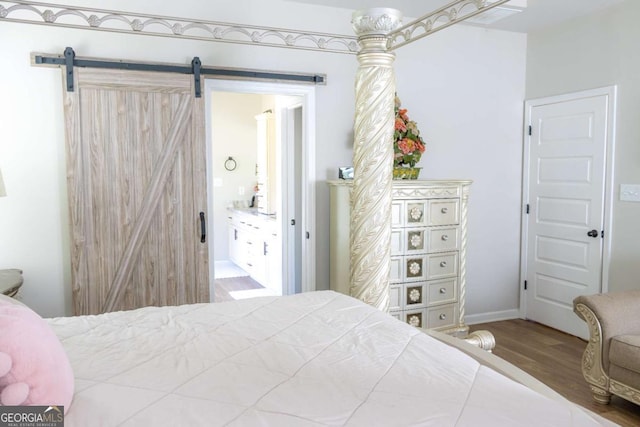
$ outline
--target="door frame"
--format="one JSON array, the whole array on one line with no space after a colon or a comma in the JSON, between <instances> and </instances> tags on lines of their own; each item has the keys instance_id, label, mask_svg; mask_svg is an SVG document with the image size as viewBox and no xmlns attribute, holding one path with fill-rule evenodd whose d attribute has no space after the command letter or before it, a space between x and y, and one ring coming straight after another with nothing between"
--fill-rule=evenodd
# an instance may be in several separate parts
<instances>
[{"instance_id":1,"label":"door frame","mask_svg":"<svg viewBox=\"0 0 640 427\"><path fill-rule=\"evenodd\" d=\"M316 263L315 235L316 219L315 168L316 133L315 128L315 97L316 87L311 85L245 80L229 80L205 77L205 113L208 120L211 114L211 92L220 91L240 93L298 96L302 98L303 116L302 179L302 215L301 222L302 230L310 232L308 239L303 237L302 248L302 277L301 292L315 291ZM294 260L289 260L289 252L286 245L292 232L289 226L289 220L294 214L289 207L285 197L280 197L279 212L282 212L279 219L282 232L282 289L283 295L295 294L295 284L290 281L288 271ZM279 193L283 195L287 194L287 179L293 169L289 164L288 147L282 147L277 153L282 166ZM207 167L208 211L213 213L214 193L212 167ZM211 163L213 154L211 151L212 143L211 127L206 125L207 151L207 163ZM211 261L209 267L211 295L214 299L215 266ZM276 126L276 140L286 142L282 135L283 130ZM207 220L209 229L213 229L213 214ZM214 251L210 247L210 261L215 258Z\"/></svg>"},{"instance_id":2,"label":"door frame","mask_svg":"<svg viewBox=\"0 0 640 427\"><path fill-rule=\"evenodd\" d=\"M300 102L283 107L280 112L282 125L281 132L283 144L283 157L287 159L286 163L289 167L282 169L282 187L286 189L286 193L283 193L283 198L282 203L287 205L287 210L291 213L288 218L297 217L296 200L296 191L295 184L298 179L296 173L296 169L292 165L299 159L296 156L295 113L299 108L304 115L304 105ZM288 251L287 264L283 269L283 274L287 274L291 293L295 293L297 287L295 282L296 278L296 270L300 261L300 269L302 269L302 262L306 257L306 245L302 245L304 230L301 223L300 232L300 248L300 260L297 259L296 240L297 237L295 229L288 233L288 240L283 243L283 252ZM304 199L305 195L300 187L301 209L306 203ZM304 136L301 142L299 157L303 158L304 142ZM301 129L301 133L304 135L305 120L302 118ZM303 176L304 172L301 167L299 175ZM300 276L302 279L302 271L300 272ZM300 289L302 292L302 282Z\"/></svg>"},{"instance_id":3,"label":"door frame","mask_svg":"<svg viewBox=\"0 0 640 427\"><path fill-rule=\"evenodd\" d=\"M529 202L529 175L531 162L530 155L531 136L529 134L529 127L532 126L531 119L531 112L534 107L543 105L599 96L607 96L607 125L606 141L605 178L603 200L603 218L604 236L602 244L601 292L608 292L609 286L608 282L611 251L611 239L613 228L614 177L614 164L616 124L617 85L612 85L593 89L540 98L525 100L525 116L523 132L523 164L521 220L520 280L520 318L527 318L526 296L524 286L528 271L527 259L528 237L528 225L526 207Z\"/></svg>"}]
</instances>

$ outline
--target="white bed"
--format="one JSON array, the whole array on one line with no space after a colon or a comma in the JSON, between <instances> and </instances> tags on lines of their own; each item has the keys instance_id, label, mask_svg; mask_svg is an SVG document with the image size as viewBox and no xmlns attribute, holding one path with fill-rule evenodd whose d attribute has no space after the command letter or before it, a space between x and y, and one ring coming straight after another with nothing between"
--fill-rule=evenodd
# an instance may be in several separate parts
<instances>
[{"instance_id":1,"label":"white bed","mask_svg":"<svg viewBox=\"0 0 640 427\"><path fill-rule=\"evenodd\" d=\"M61 340L73 367L76 383L74 400L65 418L65 426L213 426L217 425L264 426L350 425L357 426L592 426L613 424L559 397L540 384L534 385L541 393L519 383L480 363L469 355L350 297L328 291L284 297L267 297L215 304L202 304L173 307L149 307L126 312L115 312L102 315L58 318L48 320ZM482 358L496 362L497 358L486 353ZM511 373L519 371L510 365Z\"/></svg>"}]
</instances>

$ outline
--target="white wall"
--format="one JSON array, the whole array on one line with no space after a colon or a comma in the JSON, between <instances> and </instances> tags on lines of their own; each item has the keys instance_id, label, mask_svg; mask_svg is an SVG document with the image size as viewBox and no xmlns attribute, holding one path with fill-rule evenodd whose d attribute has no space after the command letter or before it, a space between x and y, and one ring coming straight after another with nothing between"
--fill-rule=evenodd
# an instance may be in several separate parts
<instances>
[{"instance_id":1,"label":"white wall","mask_svg":"<svg viewBox=\"0 0 640 427\"><path fill-rule=\"evenodd\" d=\"M397 86L398 94L411 119L416 121L426 144L426 151L418 165L422 169L420 179L473 179L470 194L467 269L467 321L474 321L474 315L492 313L494 317L515 317L519 301L519 261L523 106L525 77L526 35L500 31L491 31L469 26L457 26L437 33L398 51L396 61Z\"/></svg>"},{"instance_id":2,"label":"white wall","mask_svg":"<svg viewBox=\"0 0 640 427\"><path fill-rule=\"evenodd\" d=\"M574 20L530 35L527 62L526 97L531 99L618 84L618 94L614 183L613 230L609 230L612 234L611 260L608 280L610 291L640 289L640 203L619 201L619 184L640 184L640 143L638 135L638 122L640 115L640 56L637 51L640 38L640 2L629 0L593 15Z\"/></svg>"},{"instance_id":3,"label":"white wall","mask_svg":"<svg viewBox=\"0 0 640 427\"><path fill-rule=\"evenodd\" d=\"M4 42L0 79L5 83L0 104L0 163L10 197L0 199L0 268L19 267L25 271L24 301L45 316L71 314L71 302L65 172L61 71L54 69L30 67L29 52L61 53L67 45L74 48L77 55L135 60L189 63L194 55L200 57L204 65L254 68L328 74L328 84L317 88L316 165L316 226L317 288L328 288L329 215L327 179L337 179L337 167L351 164L356 60L355 56L118 34L0 22L0 37ZM398 89L410 116L417 121L429 144L422 162L424 178L466 178L475 180L471 193L468 268L467 314L514 310L518 305L518 254L522 110L526 39L523 35L455 26L401 49L397 54ZM140 12L351 34L348 10L330 9L283 1L240 0L235 2L185 0L179 3L133 0L118 7ZM80 0L67 3L102 8L117 7L99 0Z\"/></svg>"}]
</instances>

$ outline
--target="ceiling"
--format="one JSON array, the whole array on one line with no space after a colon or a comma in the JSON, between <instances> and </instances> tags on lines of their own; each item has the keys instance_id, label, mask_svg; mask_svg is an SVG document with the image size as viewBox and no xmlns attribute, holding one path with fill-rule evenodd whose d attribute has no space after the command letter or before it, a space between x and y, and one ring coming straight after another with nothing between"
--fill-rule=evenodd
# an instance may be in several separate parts
<instances>
[{"instance_id":1,"label":"ceiling","mask_svg":"<svg viewBox=\"0 0 640 427\"><path fill-rule=\"evenodd\" d=\"M512 0L502 5L508 8L512 2L513 6L528 5L523 11L483 26L490 28L527 33L566 21L579 16L590 14L624 1L638 1L636 0ZM417 18L453 1L451 0L288 0L295 2L328 6L339 8L355 10L366 9L377 7L390 7L400 10L405 16Z\"/></svg>"}]
</instances>

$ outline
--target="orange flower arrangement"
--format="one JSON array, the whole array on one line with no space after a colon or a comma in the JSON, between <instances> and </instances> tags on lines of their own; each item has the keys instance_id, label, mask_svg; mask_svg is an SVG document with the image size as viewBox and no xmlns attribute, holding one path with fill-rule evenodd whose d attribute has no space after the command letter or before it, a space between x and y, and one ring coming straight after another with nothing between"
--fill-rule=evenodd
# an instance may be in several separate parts
<instances>
[{"instance_id":1,"label":"orange flower arrangement","mask_svg":"<svg viewBox=\"0 0 640 427\"><path fill-rule=\"evenodd\" d=\"M407 109L400 108L401 104L400 100L396 95L395 101L394 149L394 167L405 167L407 166L414 167L421 157L425 150L425 143L420 134L415 121L410 120L407 114Z\"/></svg>"}]
</instances>

